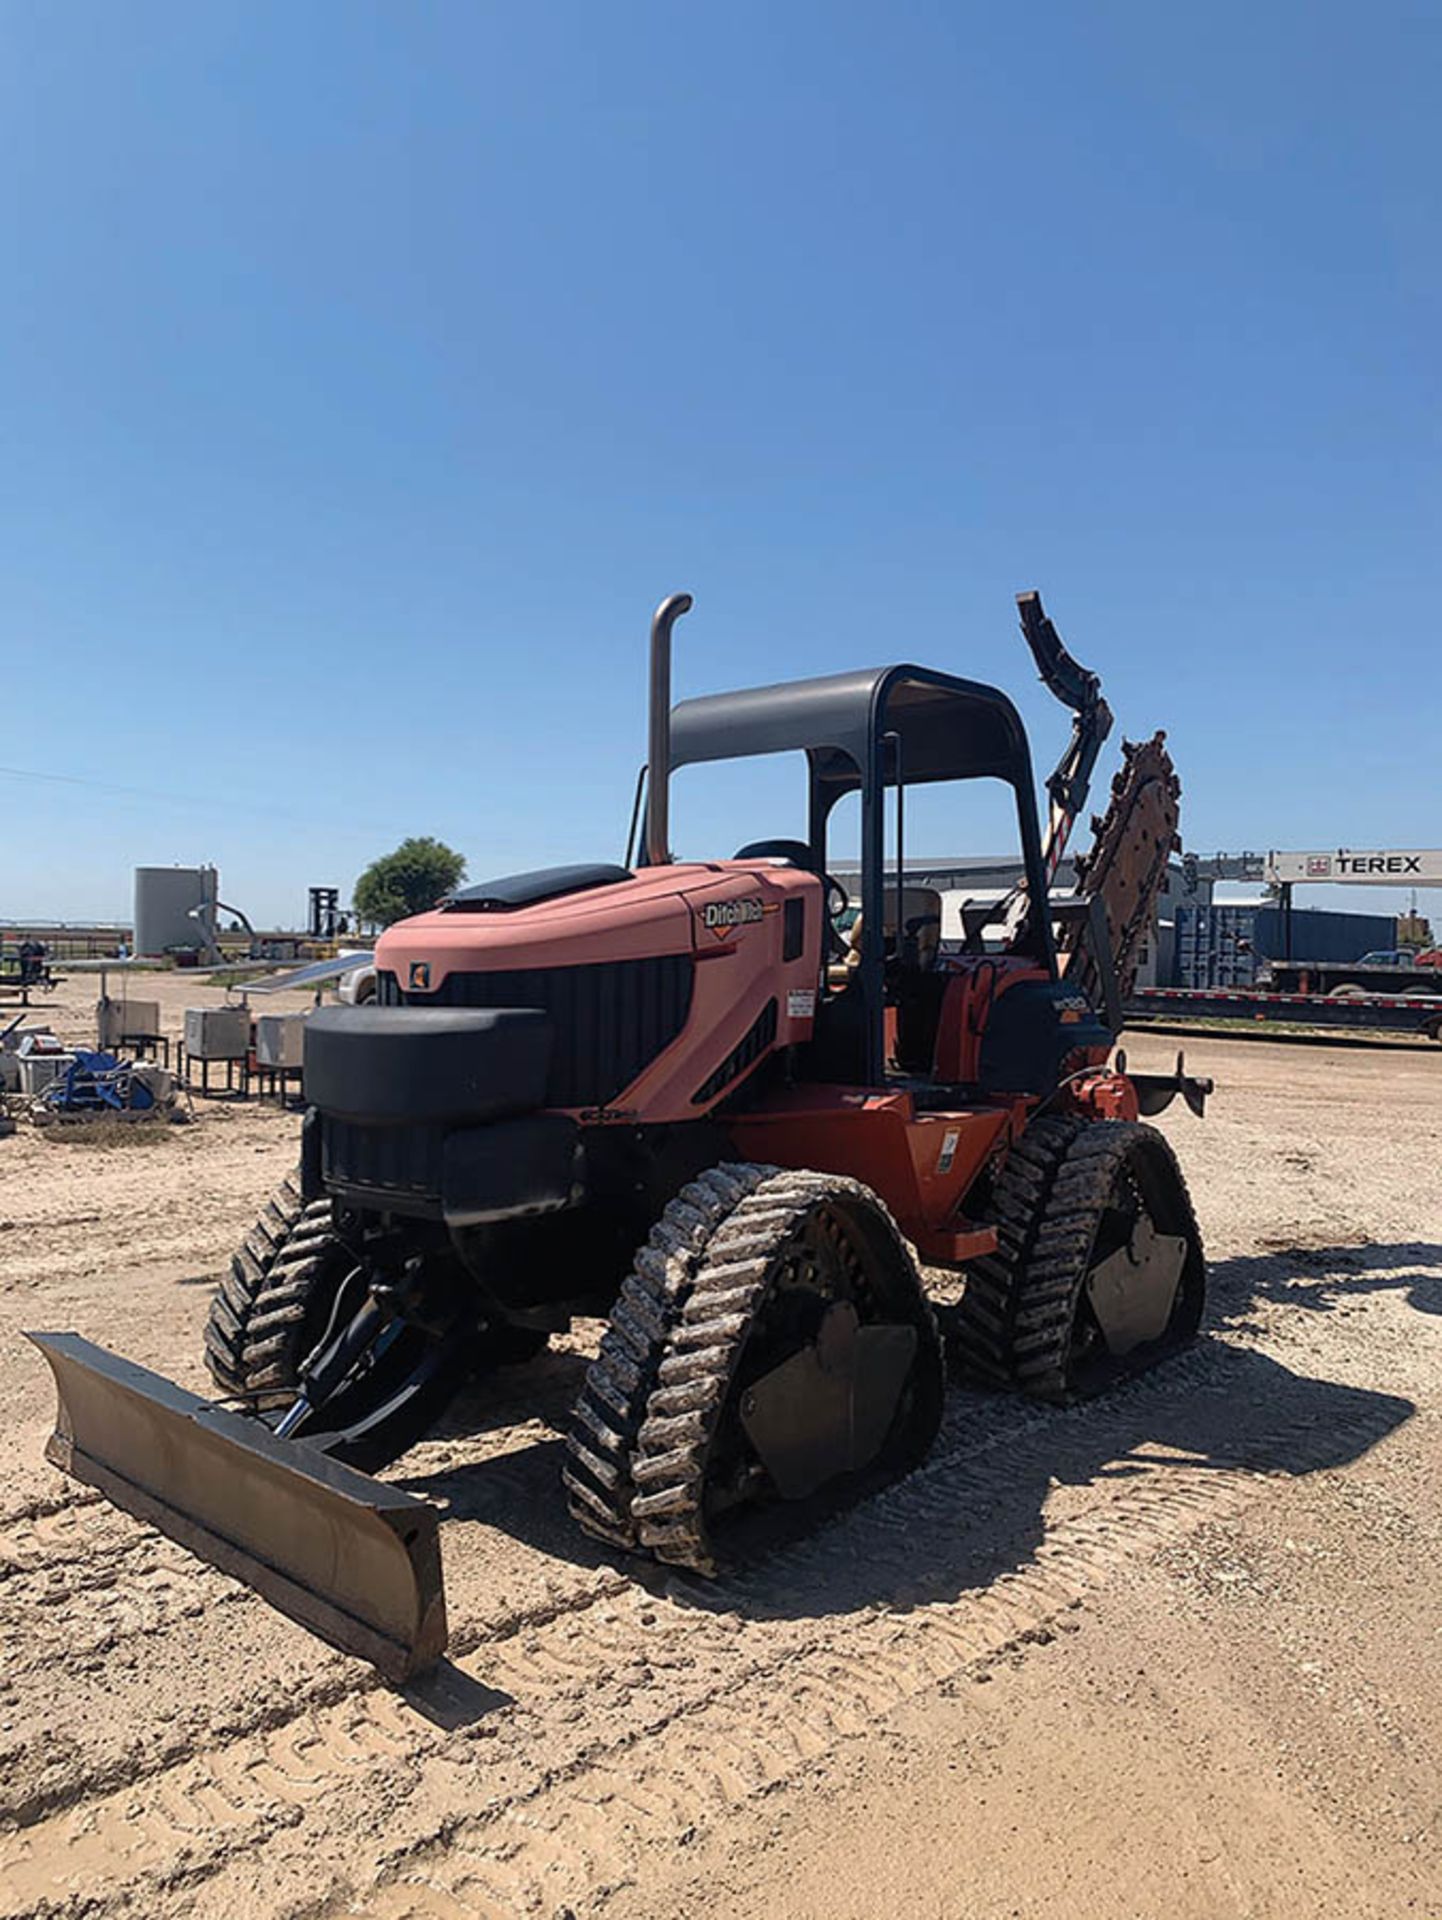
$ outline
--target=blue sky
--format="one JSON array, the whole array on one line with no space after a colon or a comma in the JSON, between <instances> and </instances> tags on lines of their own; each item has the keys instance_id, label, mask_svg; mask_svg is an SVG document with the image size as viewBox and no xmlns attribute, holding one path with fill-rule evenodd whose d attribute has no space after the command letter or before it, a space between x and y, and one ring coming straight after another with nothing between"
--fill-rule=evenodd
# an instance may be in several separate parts
<instances>
[{"instance_id":1,"label":"blue sky","mask_svg":"<svg viewBox=\"0 0 1442 1920\"><path fill-rule=\"evenodd\" d=\"M341 883L405 832L435 832L467 852L473 874L618 853L644 733L644 630L656 599L684 585L698 606L679 632L678 692L908 657L997 681L1018 696L1044 767L1065 733L1015 637L1012 594L1034 584L1134 735L1166 724L1184 778L1186 839L1196 848L1442 843L1439 503L1442 15L1424 5L887 4L315 4L12 4L0 9L0 581L0 914L125 915L133 865L208 859L253 918L295 923L309 881ZM682 851L726 854L749 835L794 828L795 770L769 767L677 795ZM984 795L918 815L916 852L992 850L1001 815Z\"/></svg>"}]
</instances>

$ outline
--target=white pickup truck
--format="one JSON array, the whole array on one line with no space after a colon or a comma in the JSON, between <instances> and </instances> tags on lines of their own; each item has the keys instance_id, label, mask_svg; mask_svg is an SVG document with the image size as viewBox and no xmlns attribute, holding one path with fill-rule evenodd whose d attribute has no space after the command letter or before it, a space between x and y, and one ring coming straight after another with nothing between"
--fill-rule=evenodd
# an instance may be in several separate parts
<instances>
[{"instance_id":1,"label":"white pickup truck","mask_svg":"<svg viewBox=\"0 0 1442 1920\"><path fill-rule=\"evenodd\" d=\"M362 1005L374 999L377 991L377 969L372 961L366 960L341 976L337 988L338 998L347 1004Z\"/></svg>"}]
</instances>

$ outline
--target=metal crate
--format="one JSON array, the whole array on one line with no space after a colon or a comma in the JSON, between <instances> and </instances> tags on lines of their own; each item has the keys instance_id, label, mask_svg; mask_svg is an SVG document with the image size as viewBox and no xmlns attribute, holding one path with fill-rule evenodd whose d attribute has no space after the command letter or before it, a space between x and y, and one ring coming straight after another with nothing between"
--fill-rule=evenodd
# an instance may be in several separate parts
<instances>
[{"instance_id":1,"label":"metal crate","mask_svg":"<svg viewBox=\"0 0 1442 1920\"><path fill-rule=\"evenodd\" d=\"M256 1062L260 1068L287 1071L299 1071L303 1063L304 1026L307 1016L303 1011L280 1015L261 1015L256 1020Z\"/></svg>"},{"instance_id":2,"label":"metal crate","mask_svg":"<svg viewBox=\"0 0 1442 1920\"><path fill-rule=\"evenodd\" d=\"M102 1050L119 1048L131 1041L162 1038L159 1001L102 999L97 1005L98 1043Z\"/></svg>"},{"instance_id":3,"label":"metal crate","mask_svg":"<svg viewBox=\"0 0 1442 1920\"><path fill-rule=\"evenodd\" d=\"M250 1045L250 1013L245 1007L222 1007L207 1009L187 1009L184 1018L184 1046L187 1057L200 1061L236 1061L245 1059Z\"/></svg>"},{"instance_id":4,"label":"metal crate","mask_svg":"<svg viewBox=\"0 0 1442 1920\"><path fill-rule=\"evenodd\" d=\"M21 1055L18 1060L20 1091L27 1096L34 1096L64 1074L74 1064L76 1056L69 1052L45 1052Z\"/></svg>"}]
</instances>

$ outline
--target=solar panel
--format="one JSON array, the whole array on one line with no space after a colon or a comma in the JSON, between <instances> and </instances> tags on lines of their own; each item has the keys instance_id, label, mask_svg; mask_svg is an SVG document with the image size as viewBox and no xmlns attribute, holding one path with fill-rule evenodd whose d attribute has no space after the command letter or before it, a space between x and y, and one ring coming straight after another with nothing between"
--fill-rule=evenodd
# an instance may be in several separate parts
<instances>
[{"instance_id":1,"label":"solar panel","mask_svg":"<svg viewBox=\"0 0 1442 1920\"><path fill-rule=\"evenodd\" d=\"M369 949L341 955L333 959L317 961L290 972L247 982L237 990L247 994L269 994L319 984L339 977L373 961L373 954Z\"/></svg>"}]
</instances>

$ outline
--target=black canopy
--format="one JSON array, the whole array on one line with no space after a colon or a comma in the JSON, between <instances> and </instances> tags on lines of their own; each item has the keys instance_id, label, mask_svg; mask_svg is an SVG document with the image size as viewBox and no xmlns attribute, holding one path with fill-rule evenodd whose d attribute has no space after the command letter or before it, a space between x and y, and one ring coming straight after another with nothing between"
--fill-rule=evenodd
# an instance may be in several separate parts
<instances>
[{"instance_id":1,"label":"black canopy","mask_svg":"<svg viewBox=\"0 0 1442 1920\"><path fill-rule=\"evenodd\" d=\"M993 775L1029 792L1032 773L1023 723L1009 699L995 688L904 663L701 697L679 703L671 715L671 766L799 750L810 757L813 778L824 788L827 808L844 794L865 784L875 746L889 735L899 739L901 779L907 784ZM877 756L876 775L886 785L895 781L898 757L894 746Z\"/></svg>"}]
</instances>

